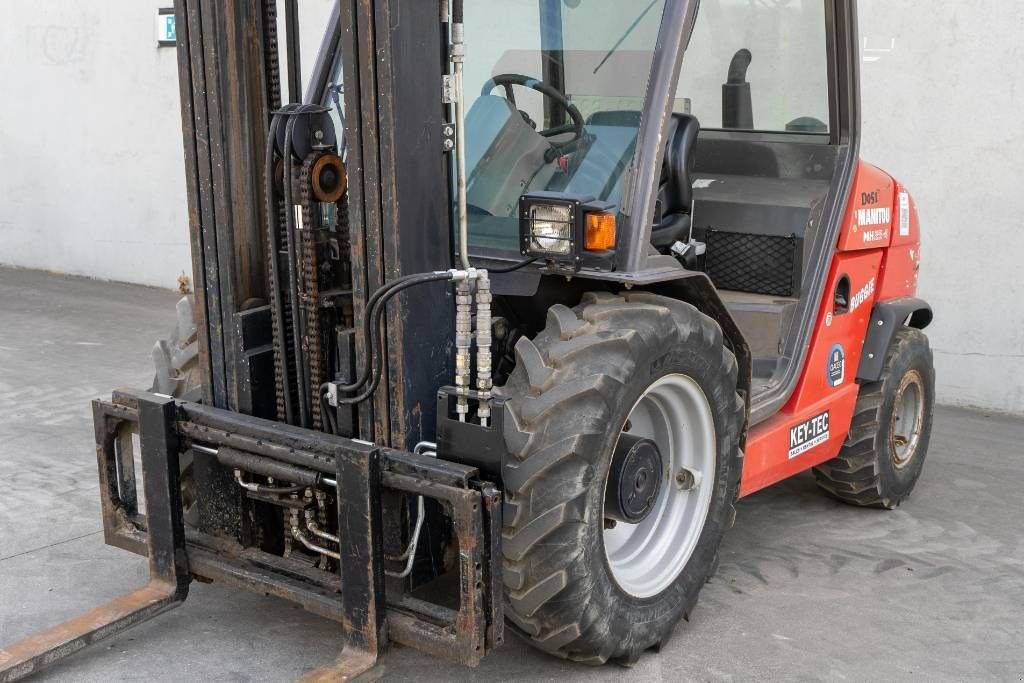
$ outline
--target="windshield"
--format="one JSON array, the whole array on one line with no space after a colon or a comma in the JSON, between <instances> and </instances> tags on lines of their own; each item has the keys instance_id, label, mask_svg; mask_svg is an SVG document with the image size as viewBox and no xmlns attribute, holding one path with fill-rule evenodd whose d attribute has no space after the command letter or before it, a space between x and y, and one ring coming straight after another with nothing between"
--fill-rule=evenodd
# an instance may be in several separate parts
<instances>
[{"instance_id":1,"label":"windshield","mask_svg":"<svg viewBox=\"0 0 1024 683\"><path fill-rule=\"evenodd\" d=\"M634 2L611 0L481 0L465 3L467 61L464 80L467 101L466 136L470 245L476 251L519 251L517 202L523 193L548 191L577 194L617 204L621 196L624 177L633 157L648 80L665 2L661 0Z\"/></svg>"}]
</instances>

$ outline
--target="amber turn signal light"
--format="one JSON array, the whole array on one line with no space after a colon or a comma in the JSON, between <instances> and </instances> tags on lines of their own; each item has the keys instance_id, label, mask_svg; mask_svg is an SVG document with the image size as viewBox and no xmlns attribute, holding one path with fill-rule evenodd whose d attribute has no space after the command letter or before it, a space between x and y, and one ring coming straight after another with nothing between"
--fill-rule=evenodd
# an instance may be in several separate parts
<instances>
[{"instance_id":1,"label":"amber turn signal light","mask_svg":"<svg viewBox=\"0 0 1024 683\"><path fill-rule=\"evenodd\" d=\"M590 213L586 215L585 249L589 251L606 251L614 248L616 239L616 216L611 213Z\"/></svg>"}]
</instances>

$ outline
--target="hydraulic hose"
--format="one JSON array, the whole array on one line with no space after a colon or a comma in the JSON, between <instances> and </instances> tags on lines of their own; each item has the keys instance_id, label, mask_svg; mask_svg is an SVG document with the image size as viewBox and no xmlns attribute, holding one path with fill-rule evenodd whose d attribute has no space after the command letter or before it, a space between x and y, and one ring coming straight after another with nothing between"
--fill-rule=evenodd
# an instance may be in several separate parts
<instances>
[{"instance_id":1,"label":"hydraulic hose","mask_svg":"<svg viewBox=\"0 0 1024 683\"><path fill-rule=\"evenodd\" d=\"M452 275L447 271L440 271L432 273L418 274L405 276L383 286L376 290L368 300L361 317L361 338L363 347L373 352L370 344L373 327L373 318L372 311L376 310L376 304L384 297L391 297L390 293L394 288L402 286L406 283L430 282L451 279ZM370 364L366 363L360 374L353 382L339 386L338 390L344 393L349 393L360 389L370 378Z\"/></svg>"},{"instance_id":2,"label":"hydraulic hose","mask_svg":"<svg viewBox=\"0 0 1024 683\"><path fill-rule=\"evenodd\" d=\"M464 0L452 0L452 17L450 58L453 65L456 135L457 216L460 266L467 271L470 267L468 245L467 177L466 172L464 67L465 55L464 28Z\"/></svg>"},{"instance_id":3,"label":"hydraulic hose","mask_svg":"<svg viewBox=\"0 0 1024 683\"><path fill-rule=\"evenodd\" d=\"M378 387L383 372L382 363L386 353L380 333L381 322L386 305L394 296L408 288L427 283L452 280L454 276L451 271L438 271L430 273L416 274L402 277L376 290L367 303L361 317L361 335L363 346L370 355L370 361L365 364L358 377L351 383L336 387L339 393L351 393L360 389L370 382L370 386L358 396L338 397L337 402L341 405L357 404L370 398ZM495 269L488 269L490 273L508 273L519 270L537 261L539 258L530 258L509 266ZM320 388L320 396L324 395L331 383L323 383Z\"/></svg>"},{"instance_id":4,"label":"hydraulic hose","mask_svg":"<svg viewBox=\"0 0 1024 683\"><path fill-rule=\"evenodd\" d=\"M341 405L349 405L363 402L372 396L379 385L383 370L383 359L386 353L380 331L381 320L388 301L405 289L432 282L452 280L453 275L450 271L441 271L407 276L381 288L375 292L363 313L364 342L372 359L365 366L363 376L355 383L338 387L339 391L346 392L357 390L369 380L369 385L360 395L349 397L338 397L337 402ZM326 384L321 387L321 394L327 389Z\"/></svg>"},{"instance_id":5,"label":"hydraulic hose","mask_svg":"<svg viewBox=\"0 0 1024 683\"><path fill-rule=\"evenodd\" d=\"M540 260L540 257L532 257L509 266L498 268L487 268L488 273L493 274L505 274L517 271L527 266Z\"/></svg>"}]
</instances>

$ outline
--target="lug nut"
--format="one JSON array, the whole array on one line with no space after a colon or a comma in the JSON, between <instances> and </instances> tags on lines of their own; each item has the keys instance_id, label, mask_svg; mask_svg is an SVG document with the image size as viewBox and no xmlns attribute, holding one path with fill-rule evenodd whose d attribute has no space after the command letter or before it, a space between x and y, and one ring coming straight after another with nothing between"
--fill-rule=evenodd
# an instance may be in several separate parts
<instances>
[{"instance_id":1,"label":"lug nut","mask_svg":"<svg viewBox=\"0 0 1024 683\"><path fill-rule=\"evenodd\" d=\"M681 469L675 476L675 482L682 490L692 490L699 486L701 479L700 473L686 469Z\"/></svg>"}]
</instances>

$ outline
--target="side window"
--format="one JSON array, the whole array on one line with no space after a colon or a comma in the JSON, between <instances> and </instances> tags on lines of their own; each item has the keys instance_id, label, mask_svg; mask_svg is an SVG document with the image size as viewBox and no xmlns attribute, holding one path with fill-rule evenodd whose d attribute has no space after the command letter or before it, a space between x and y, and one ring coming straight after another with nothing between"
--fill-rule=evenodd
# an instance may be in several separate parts
<instances>
[{"instance_id":1,"label":"side window","mask_svg":"<svg viewBox=\"0 0 1024 683\"><path fill-rule=\"evenodd\" d=\"M829 117L825 0L702 0L692 38L684 60L675 103L675 111L695 115L704 128L725 128L777 132L827 133Z\"/></svg>"}]
</instances>

